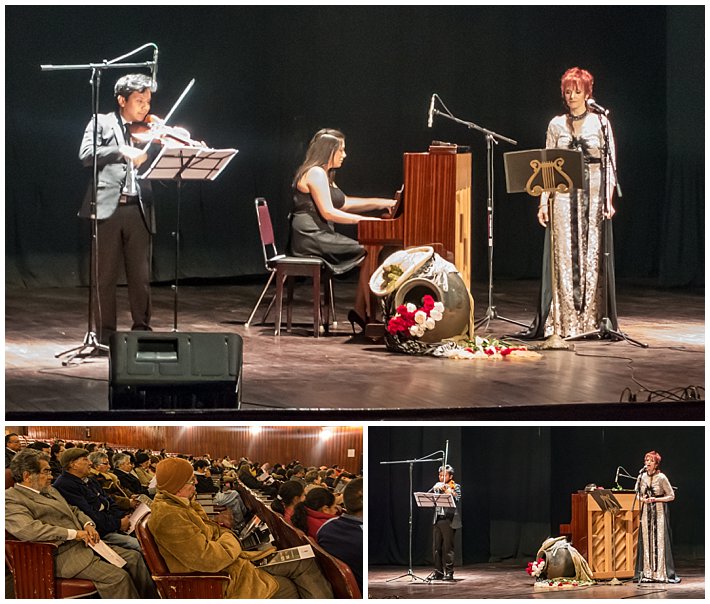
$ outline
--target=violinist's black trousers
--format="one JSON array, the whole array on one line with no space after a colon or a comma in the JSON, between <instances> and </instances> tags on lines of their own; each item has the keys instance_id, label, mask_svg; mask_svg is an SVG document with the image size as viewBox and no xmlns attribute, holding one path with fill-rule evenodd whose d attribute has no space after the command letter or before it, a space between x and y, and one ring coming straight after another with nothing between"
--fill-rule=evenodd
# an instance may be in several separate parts
<instances>
[{"instance_id":1,"label":"violinist's black trousers","mask_svg":"<svg viewBox=\"0 0 710 604\"><path fill-rule=\"evenodd\" d=\"M453 573L454 565L454 546L455 530L451 526L451 520L442 517L436 519L433 528L433 547L434 569L444 573Z\"/></svg>"}]
</instances>

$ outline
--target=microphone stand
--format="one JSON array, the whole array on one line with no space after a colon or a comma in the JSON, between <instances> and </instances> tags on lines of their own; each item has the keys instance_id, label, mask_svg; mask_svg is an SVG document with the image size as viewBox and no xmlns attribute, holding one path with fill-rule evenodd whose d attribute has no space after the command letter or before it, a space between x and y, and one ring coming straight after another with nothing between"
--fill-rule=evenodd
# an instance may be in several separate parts
<instances>
[{"instance_id":1,"label":"microphone stand","mask_svg":"<svg viewBox=\"0 0 710 604\"><path fill-rule=\"evenodd\" d=\"M139 63L118 63L122 60L150 46L156 47L153 43L148 43L122 56L110 61L104 60L100 63L95 63L72 65L53 65L49 64L40 66L42 71L79 70L91 70L92 110L93 133L92 146L93 157L92 164L92 186L90 204L91 233L90 238L89 281L89 292L87 318L87 330L81 345L69 349L55 354L55 359L67 355L66 359L62 361L62 366L68 366L74 363L75 359L82 359L108 351L108 346L100 343L100 339L94 330L94 295L98 301L97 283L98 257L98 229L97 206L98 168L97 147L100 80L103 71L109 69L116 69L154 67L154 62L150 61ZM101 310L99 305L99 320Z\"/></svg>"},{"instance_id":2,"label":"microphone stand","mask_svg":"<svg viewBox=\"0 0 710 604\"><path fill-rule=\"evenodd\" d=\"M641 524L643 512L643 508L645 504L641 500L640 494L641 482L641 476L644 472L642 470L636 478L636 483L634 489L636 496L632 505L632 518L633 516L633 507L638 499L639 503L639 531L642 531ZM639 552L637 547L637 562L636 566L639 570L639 574L637 586L638 589L642 589L641 585L643 577L643 563L639 569L638 560Z\"/></svg>"},{"instance_id":3,"label":"microphone stand","mask_svg":"<svg viewBox=\"0 0 710 604\"><path fill-rule=\"evenodd\" d=\"M512 145L517 145L517 141L482 127L472 122L465 121L455 117L448 110L441 99L439 99L446 110L446 113L436 109L432 109L432 114L439 115L457 123L478 131L485 135L487 151L486 155L487 175L487 219L488 241L488 306L484 316L473 324L477 328L484 323L487 329L491 320L499 320L527 327L526 324L499 315L496 308L493 304L493 261L494 241L493 236L494 214L494 144L498 144L499 140L504 141Z\"/></svg>"},{"instance_id":4,"label":"microphone stand","mask_svg":"<svg viewBox=\"0 0 710 604\"><path fill-rule=\"evenodd\" d=\"M408 524L409 528L408 557L408 572L385 581L387 582L394 581L406 577L410 577L412 581L419 580L427 583L431 582L428 579L414 575L412 568L412 545L413 523L413 476L413 463L442 462L443 458L431 458L431 456L443 453L443 451L438 451L421 458L417 458L408 460L388 461L383 461L379 463L383 465L400 464L409 463L409 515Z\"/></svg>"},{"instance_id":5,"label":"microphone stand","mask_svg":"<svg viewBox=\"0 0 710 604\"><path fill-rule=\"evenodd\" d=\"M608 120L598 116L602 132L603 146L601 156L601 190L603 213L602 221L603 261L603 280L604 314L597 329L574 336L569 336L563 339L569 341L584 339L595 335L600 339L608 339L612 341L626 340L630 343L643 348L648 348L648 344L642 343L631 338L614 327L610 317L610 282L612 275L610 271L612 250L611 249L611 218L609 214L611 207L607 179L610 166L615 178L618 198L622 197L614 160L611 156L609 140ZM612 304L615 306L615 299Z\"/></svg>"}]
</instances>

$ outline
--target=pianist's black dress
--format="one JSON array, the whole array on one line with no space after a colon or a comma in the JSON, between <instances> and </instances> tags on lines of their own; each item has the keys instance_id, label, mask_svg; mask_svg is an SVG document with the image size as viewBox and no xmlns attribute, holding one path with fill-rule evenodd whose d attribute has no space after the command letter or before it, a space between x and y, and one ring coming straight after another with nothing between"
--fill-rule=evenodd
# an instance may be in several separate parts
<instances>
[{"instance_id":1,"label":"pianist's black dress","mask_svg":"<svg viewBox=\"0 0 710 604\"><path fill-rule=\"evenodd\" d=\"M321 216L310 194L294 189L294 209L291 215L290 242L290 253L295 256L314 256L322 258L335 275L343 274L360 264L366 255L365 249L356 241L334 230L333 224ZM337 209L342 208L345 202L345 194L339 189L331 185L330 190L333 206Z\"/></svg>"}]
</instances>

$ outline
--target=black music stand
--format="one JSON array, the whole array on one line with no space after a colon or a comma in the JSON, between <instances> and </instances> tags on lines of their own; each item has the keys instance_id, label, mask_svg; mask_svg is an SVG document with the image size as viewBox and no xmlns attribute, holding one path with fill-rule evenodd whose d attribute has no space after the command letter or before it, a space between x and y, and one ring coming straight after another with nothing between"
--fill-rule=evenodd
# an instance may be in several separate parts
<instances>
[{"instance_id":1,"label":"black music stand","mask_svg":"<svg viewBox=\"0 0 710 604\"><path fill-rule=\"evenodd\" d=\"M385 581L387 582L394 581L406 577L410 577L412 581L419 580L429 584L428 579L414 575L412 568L412 545L413 523L413 512L412 497L409 498L409 518L408 523L409 529L408 552L408 572ZM398 461L384 461L379 463L383 465L409 463L409 493L413 494L413 463L439 462L440 463L444 461L444 458L431 458L429 456L419 459L404 460ZM438 451L429 455L434 455L445 452Z\"/></svg>"},{"instance_id":2,"label":"black music stand","mask_svg":"<svg viewBox=\"0 0 710 604\"><path fill-rule=\"evenodd\" d=\"M202 147L183 146L177 147L164 146L147 170L141 175L139 179L164 180L177 181L176 222L176 228L173 234L175 241L175 268L173 289L174 295L174 312L173 331L178 331L178 295L180 239L180 211L183 180L214 181L238 152L234 149L224 149L218 150Z\"/></svg>"}]
</instances>

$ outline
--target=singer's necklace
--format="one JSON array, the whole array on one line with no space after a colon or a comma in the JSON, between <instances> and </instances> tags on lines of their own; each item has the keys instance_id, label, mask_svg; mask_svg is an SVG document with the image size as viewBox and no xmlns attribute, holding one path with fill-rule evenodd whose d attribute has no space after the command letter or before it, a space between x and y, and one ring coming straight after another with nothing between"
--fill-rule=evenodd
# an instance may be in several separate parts
<instances>
[{"instance_id":1,"label":"singer's necklace","mask_svg":"<svg viewBox=\"0 0 710 604\"><path fill-rule=\"evenodd\" d=\"M574 121L579 121L585 118L588 114L588 110L586 110L581 114L576 116L571 114L572 113L568 114L571 120Z\"/></svg>"}]
</instances>

